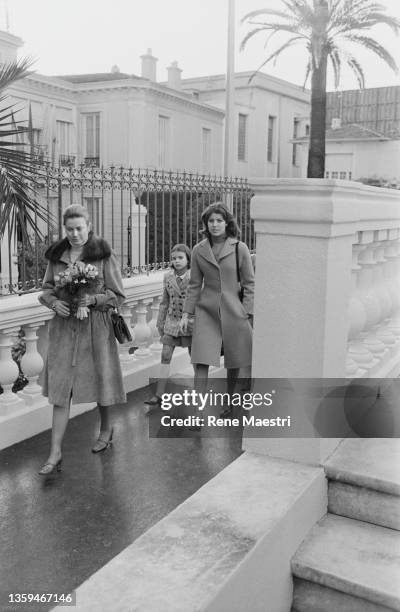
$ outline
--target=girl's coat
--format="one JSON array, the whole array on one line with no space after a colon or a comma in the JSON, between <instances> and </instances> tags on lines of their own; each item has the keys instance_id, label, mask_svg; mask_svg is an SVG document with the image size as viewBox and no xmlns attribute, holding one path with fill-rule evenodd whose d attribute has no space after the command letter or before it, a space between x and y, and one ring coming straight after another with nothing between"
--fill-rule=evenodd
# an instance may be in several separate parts
<instances>
[{"instance_id":1,"label":"girl's coat","mask_svg":"<svg viewBox=\"0 0 400 612\"><path fill-rule=\"evenodd\" d=\"M224 360L226 368L238 368L251 365L252 353L252 329L247 316L253 313L254 285L254 273L250 253L244 242L239 242L238 255L241 284L244 290L243 304L239 298L239 288L237 279L235 245L239 241L235 238L227 238L219 257L219 262L216 261L208 239L203 240L194 247L192 254L190 280L184 305L184 311L195 316L192 344L191 361L195 363L219 366L222 343L224 348Z\"/></svg>"},{"instance_id":2,"label":"girl's coat","mask_svg":"<svg viewBox=\"0 0 400 612\"><path fill-rule=\"evenodd\" d=\"M189 281L189 272L185 273L182 277L181 283L179 286L175 272L171 270L164 275L163 284L163 295L161 300L159 313L157 321L157 328L167 334L174 337L183 336L190 336L192 332L183 333L179 330L179 326L183 310L183 306Z\"/></svg>"}]
</instances>

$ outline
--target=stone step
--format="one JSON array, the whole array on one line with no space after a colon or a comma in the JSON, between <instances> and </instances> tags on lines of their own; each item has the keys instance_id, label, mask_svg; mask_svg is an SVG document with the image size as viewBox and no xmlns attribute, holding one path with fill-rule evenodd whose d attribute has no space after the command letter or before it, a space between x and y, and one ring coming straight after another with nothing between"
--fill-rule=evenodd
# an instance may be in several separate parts
<instances>
[{"instance_id":1,"label":"stone step","mask_svg":"<svg viewBox=\"0 0 400 612\"><path fill-rule=\"evenodd\" d=\"M328 497L328 511L335 514L368 522L390 528L400 530L400 471L398 467L400 463L400 439L349 439L344 441L324 465L329 480Z\"/></svg>"},{"instance_id":2,"label":"stone step","mask_svg":"<svg viewBox=\"0 0 400 612\"><path fill-rule=\"evenodd\" d=\"M292 561L292 569L294 580L293 612L333 612L337 610L344 612L379 612L400 610L400 586L399 575L400 553L400 534L394 530L343 517L328 514L314 526L309 535L299 548Z\"/></svg>"}]
</instances>

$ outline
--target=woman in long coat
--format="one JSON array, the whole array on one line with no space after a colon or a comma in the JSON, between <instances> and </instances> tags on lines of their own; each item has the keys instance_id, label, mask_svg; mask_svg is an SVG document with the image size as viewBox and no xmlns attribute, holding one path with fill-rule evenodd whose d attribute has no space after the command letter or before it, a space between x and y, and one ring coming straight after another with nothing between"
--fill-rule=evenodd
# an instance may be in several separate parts
<instances>
[{"instance_id":1,"label":"woman in long coat","mask_svg":"<svg viewBox=\"0 0 400 612\"><path fill-rule=\"evenodd\" d=\"M46 252L48 264L39 301L56 313L49 323L49 342L47 358L41 380L44 394L53 405L53 422L50 455L39 474L46 475L61 467L61 445L68 422L71 398L76 403L97 402L100 414L100 436L91 451L98 452L106 449L112 440L112 429L109 418L109 406L126 401L118 352L110 316L110 309L121 304L125 299L119 265L115 254L105 240L94 235L90 230L88 212L83 206L73 205L64 210L63 220L67 237L53 244ZM95 276L94 282L88 284L88 291L80 300L82 318L78 318L77 308L67 287L60 280L65 272L76 262L92 265Z\"/></svg>"},{"instance_id":2,"label":"woman in long coat","mask_svg":"<svg viewBox=\"0 0 400 612\"><path fill-rule=\"evenodd\" d=\"M227 369L228 381L228 392L231 393L240 368L251 366L252 350L252 326L254 287L254 273L250 254L246 245L237 239L238 227L231 213L221 203L215 203L205 209L202 218L206 238L195 246L192 253L191 273L181 325L185 330L189 315L194 315L194 323L191 360L195 368L195 376L197 380L207 381L209 365L219 366L222 346L224 357L224 364ZM239 296L239 285L237 276L236 251L237 251L240 285L243 290L243 301Z\"/></svg>"}]
</instances>

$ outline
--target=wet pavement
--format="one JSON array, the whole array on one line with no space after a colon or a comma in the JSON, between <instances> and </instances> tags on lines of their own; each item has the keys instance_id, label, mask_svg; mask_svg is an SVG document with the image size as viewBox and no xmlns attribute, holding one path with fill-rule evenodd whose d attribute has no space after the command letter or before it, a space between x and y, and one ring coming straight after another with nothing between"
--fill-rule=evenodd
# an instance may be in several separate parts
<instances>
[{"instance_id":1,"label":"wet pavement","mask_svg":"<svg viewBox=\"0 0 400 612\"><path fill-rule=\"evenodd\" d=\"M241 440L237 438L202 438L194 432L192 438L149 439L148 423L143 402L149 395L148 388L129 393L128 404L115 407L113 411L114 443L109 450L96 455L89 451L97 435L98 425L96 410L70 420L64 443L62 473L46 478L37 475L37 471L48 455L50 430L0 452L0 611L19 610L33 612L51 609L55 603L10 604L10 594L62 594L70 593L91 575L182 502L241 454Z\"/></svg>"}]
</instances>

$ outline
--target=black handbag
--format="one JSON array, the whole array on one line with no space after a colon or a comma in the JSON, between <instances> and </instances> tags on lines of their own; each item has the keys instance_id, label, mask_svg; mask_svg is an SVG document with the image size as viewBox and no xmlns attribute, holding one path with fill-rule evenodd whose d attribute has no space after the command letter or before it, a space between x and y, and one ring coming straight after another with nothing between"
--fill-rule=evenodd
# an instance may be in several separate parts
<instances>
[{"instance_id":1,"label":"black handbag","mask_svg":"<svg viewBox=\"0 0 400 612\"><path fill-rule=\"evenodd\" d=\"M239 286L239 298L240 302L243 302L244 293L244 289L241 283L240 275L239 266L238 247L239 243L238 241L235 246L236 262L237 282L238 280Z\"/></svg>"},{"instance_id":2,"label":"black handbag","mask_svg":"<svg viewBox=\"0 0 400 612\"><path fill-rule=\"evenodd\" d=\"M116 310L111 311L111 320L113 327L114 334L119 343L123 344L123 343L132 341L132 337L129 328L124 319L122 315Z\"/></svg>"}]
</instances>

